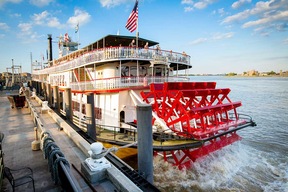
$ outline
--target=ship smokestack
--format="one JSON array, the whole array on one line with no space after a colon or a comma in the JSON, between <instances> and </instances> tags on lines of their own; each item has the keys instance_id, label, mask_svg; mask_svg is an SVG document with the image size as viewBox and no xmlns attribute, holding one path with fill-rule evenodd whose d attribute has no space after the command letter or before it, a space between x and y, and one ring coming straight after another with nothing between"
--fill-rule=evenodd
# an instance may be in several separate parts
<instances>
[{"instance_id":1,"label":"ship smokestack","mask_svg":"<svg viewBox=\"0 0 288 192\"><path fill-rule=\"evenodd\" d=\"M52 55L52 34L48 34L48 63L51 67L53 58Z\"/></svg>"}]
</instances>

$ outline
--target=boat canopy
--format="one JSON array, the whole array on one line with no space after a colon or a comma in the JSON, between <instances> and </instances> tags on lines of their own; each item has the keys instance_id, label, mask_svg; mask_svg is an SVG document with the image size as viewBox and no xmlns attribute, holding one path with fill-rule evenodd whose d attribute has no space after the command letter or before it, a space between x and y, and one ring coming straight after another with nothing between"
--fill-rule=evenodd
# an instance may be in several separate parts
<instances>
[{"instance_id":1,"label":"boat canopy","mask_svg":"<svg viewBox=\"0 0 288 192\"><path fill-rule=\"evenodd\" d=\"M113 35L112 35L108 35L87 46L82 48L83 49L90 51L95 49L99 49L107 47L118 47L121 43L121 46L128 47L130 43L131 43L134 38L135 42L135 46L136 44L136 37L134 36ZM138 47L144 47L147 41L149 47L159 44L158 42L153 41L141 38L138 37Z\"/></svg>"}]
</instances>

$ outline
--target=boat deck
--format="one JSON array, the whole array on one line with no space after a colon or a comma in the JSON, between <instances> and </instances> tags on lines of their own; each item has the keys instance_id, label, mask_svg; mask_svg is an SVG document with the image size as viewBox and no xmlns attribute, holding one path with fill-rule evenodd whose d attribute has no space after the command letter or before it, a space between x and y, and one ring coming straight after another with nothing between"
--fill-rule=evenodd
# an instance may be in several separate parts
<instances>
[{"instance_id":1,"label":"boat deck","mask_svg":"<svg viewBox=\"0 0 288 192\"><path fill-rule=\"evenodd\" d=\"M26 166L32 168L33 172L33 177L35 181L35 191L62 191L61 187L55 185L48 168L48 161L44 157L42 150L34 151L32 150L31 143L35 140L35 136L33 119L28 108L25 107L21 108L11 108L7 95L10 94L17 94L17 91L10 91L8 92L0 91L0 131L4 134L4 138L2 142L2 149L4 153L4 165L10 168L14 169ZM69 161L71 169L70 170L72 174L78 182L82 191L92 191L84 179L72 166L72 164L79 170L81 170L81 164L87 157L63 131L59 131L59 127L49 114L46 113L40 114L41 107L35 100L31 100L37 111L43 125L51 134L56 143L64 154L66 159ZM98 191L118 191L108 178L100 183L93 184L94 189ZM29 183L16 188L16 191L32 191L32 183ZM6 177L3 182L1 191L12 191L12 188Z\"/></svg>"}]
</instances>

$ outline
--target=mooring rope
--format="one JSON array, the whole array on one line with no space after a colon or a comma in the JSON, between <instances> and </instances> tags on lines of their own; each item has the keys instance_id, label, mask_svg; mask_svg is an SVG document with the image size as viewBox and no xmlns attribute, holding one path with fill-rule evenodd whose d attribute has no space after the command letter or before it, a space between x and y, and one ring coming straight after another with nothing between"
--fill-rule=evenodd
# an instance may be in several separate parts
<instances>
[{"instance_id":1,"label":"mooring rope","mask_svg":"<svg viewBox=\"0 0 288 192\"><path fill-rule=\"evenodd\" d=\"M122 148L127 148L132 146L137 145L137 142L133 142L135 143L128 144L120 147L112 147L107 149L99 154L91 154L92 159L99 159L107 155L108 153L117 151L118 150Z\"/></svg>"},{"instance_id":2,"label":"mooring rope","mask_svg":"<svg viewBox=\"0 0 288 192\"><path fill-rule=\"evenodd\" d=\"M69 163L66 159L65 157L59 157L54 161L53 166L53 174L54 178L52 179L54 179L54 183L57 184L59 183L60 180L61 182L58 171L58 167L61 161L62 163L63 161L63 164L68 166L70 169L70 165Z\"/></svg>"},{"instance_id":3,"label":"mooring rope","mask_svg":"<svg viewBox=\"0 0 288 192\"><path fill-rule=\"evenodd\" d=\"M49 171L52 172L53 170L53 161L56 154L57 154L61 157L64 157L64 154L61 152L59 148L55 148L51 150L49 154L48 163Z\"/></svg>"},{"instance_id":4,"label":"mooring rope","mask_svg":"<svg viewBox=\"0 0 288 192\"><path fill-rule=\"evenodd\" d=\"M136 146L137 144L137 142L133 142L135 143L128 144L120 147L118 147L118 149L131 147L132 146Z\"/></svg>"},{"instance_id":5,"label":"mooring rope","mask_svg":"<svg viewBox=\"0 0 288 192\"><path fill-rule=\"evenodd\" d=\"M49 153L50 155L52 148L50 151L49 148L53 147L59 149L59 148L56 144L55 142L49 142L48 144L47 142L46 148L45 146L43 153L44 151L44 159L47 159L49 157Z\"/></svg>"},{"instance_id":6,"label":"mooring rope","mask_svg":"<svg viewBox=\"0 0 288 192\"><path fill-rule=\"evenodd\" d=\"M53 139L54 138L48 137L47 136L44 140L43 149L44 159L47 159L49 152L48 150L51 145L54 145L54 147L58 147L59 148L55 143Z\"/></svg>"},{"instance_id":7,"label":"mooring rope","mask_svg":"<svg viewBox=\"0 0 288 192\"><path fill-rule=\"evenodd\" d=\"M40 145L40 149L43 150L43 146L44 140L45 138L50 137L50 133L46 131L45 131L41 133L40 136L40 142L41 140Z\"/></svg>"}]
</instances>

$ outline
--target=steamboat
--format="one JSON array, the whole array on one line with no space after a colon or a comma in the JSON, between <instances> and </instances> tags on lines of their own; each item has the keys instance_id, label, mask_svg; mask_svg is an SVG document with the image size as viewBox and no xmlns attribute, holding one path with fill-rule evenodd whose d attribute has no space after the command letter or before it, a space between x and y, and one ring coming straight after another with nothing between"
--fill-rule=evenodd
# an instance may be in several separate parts
<instances>
[{"instance_id":1,"label":"steamboat","mask_svg":"<svg viewBox=\"0 0 288 192\"><path fill-rule=\"evenodd\" d=\"M137 145L133 145L137 139L137 122L136 107L140 104L148 104L152 106L152 122L146 122L152 124L153 142L154 155L161 156L165 160L180 168L190 165L196 159L241 139L236 132L241 129L256 125L250 116L238 113L237 109L242 105L240 101L233 101L229 98L230 88L217 88L216 82L191 82L188 76L181 76L185 70L192 68L189 55L184 52L177 52L170 50L162 50L158 42L138 37L117 35L108 35L80 49L76 49L79 44L69 41L69 38L59 39L59 58L52 60L52 37L48 34L49 54L47 66L32 70L32 83L33 87L45 86L41 94L51 107L57 109L63 116L67 116L67 107L71 118L71 122L83 132L88 134L90 129L87 122L91 121L91 114L87 114L88 101L92 94L93 106L93 128L96 134L94 139L107 145L115 145L120 146L131 145L131 150L137 150ZM71 99L71 107L63 101L68 88ZM48 94L54 95L49 99ZM59 94L52 93L59 90Z\"/></svg>"}]
</instances>

